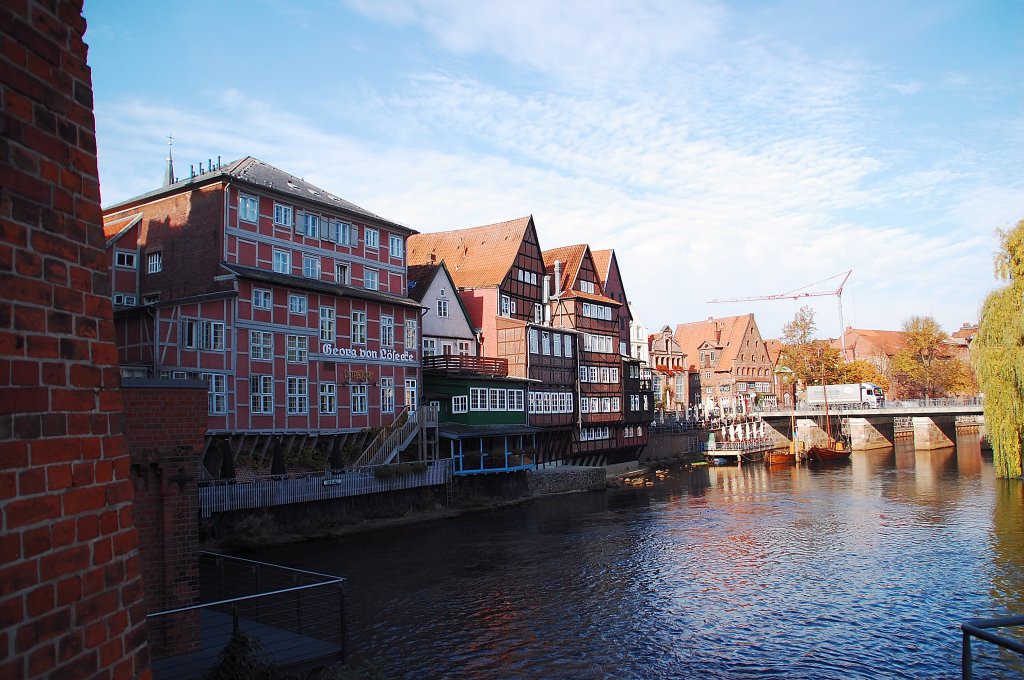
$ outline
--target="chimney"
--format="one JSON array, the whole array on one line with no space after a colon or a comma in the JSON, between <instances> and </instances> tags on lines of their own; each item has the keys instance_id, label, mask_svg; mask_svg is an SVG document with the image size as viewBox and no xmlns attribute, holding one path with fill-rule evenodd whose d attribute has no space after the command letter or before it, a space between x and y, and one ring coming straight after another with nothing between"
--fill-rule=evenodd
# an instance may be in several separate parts
<instances>
[{"instance_id":1,"label":"chimney","mask_svg":"<svg viewBox=\"0 0 1024 680\"><path fill-rule=\"evenodd\" d=\"M560 283L561 285L561 263L559 259L554 262L554 291L553 298L558 298L561 293Z\"/></svg>"},{"instance_id":2,"label":"chimney","mask_svg":"<svg viewBox=\"0 0 1024 680\"><path fill-rule=\"evenodd\" d=\"M436 253L432 252L430 254L430 264L435 266L436 262Z\"/></svg>"},{"instance_id":3,"label":"chimney","mask_svg":"<svg viewBox=\"0 0 1024 680\"><path fill-rule=\"evenodd\" d=\"M549 301L550 297L550 290L551 276L545 275L542 282L542 300L543 304L547 305Z\"/></svg>"}]
</instances>

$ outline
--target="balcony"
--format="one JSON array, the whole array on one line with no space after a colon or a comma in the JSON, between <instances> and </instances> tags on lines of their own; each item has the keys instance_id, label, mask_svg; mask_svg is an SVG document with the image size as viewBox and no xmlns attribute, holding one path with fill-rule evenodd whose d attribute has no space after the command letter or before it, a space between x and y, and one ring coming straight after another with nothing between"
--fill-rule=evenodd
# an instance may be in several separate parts
<instances>
[{"instance_id":1,"label":"balcony","mask_svg":"<svg viewBox=\"0 0 1024 680\"><path fill-rule=\"evenodd\" d=\"M448 376L483 376L508 377L508 360L503 358L483 357L447 354L423 357L423 371L429 373Z\"/></svg>"}]
</instances>

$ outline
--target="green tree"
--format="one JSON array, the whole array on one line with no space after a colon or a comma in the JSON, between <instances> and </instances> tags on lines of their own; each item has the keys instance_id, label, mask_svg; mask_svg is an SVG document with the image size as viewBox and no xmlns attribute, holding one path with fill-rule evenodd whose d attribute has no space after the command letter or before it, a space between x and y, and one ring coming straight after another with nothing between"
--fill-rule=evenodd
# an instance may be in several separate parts
<instances>
[{"instance_id":1,"label":"green tree","mask_svg":"<svg viewBox=\"0 0 1024 680\"><path fill-rule=\"evenodd\" d=\"M890 380L883 374L879 370L875 365L868 361L860 359L850 362L844 363L840 368L840 383L859 383L866 382L873 383L882 388L887 394L891 387Z\"/></svg>"},{"instance_id":2,"label":"green tree","mask_svg":"<svg viewBox=\"0 0 1024 680\"><path fill-rule=\"evenodd\" d=\"M1024 324L1024 225L1024 218L1011 230L998 232L1002 248L995 258L996 276L1008 285L989 294L983 303L978 332L971 346L971 357L980 387L985 396L985 421L997 475L1006 478L1020 478L1023 472L1021 455L1024 430Z\"/></svg>"},{"instance_id":3,"label":"green tree","mask_svg":"<svg viewBox=\"0 0 1024 680\"><path fill-rule=\"evenodd\" d=\"M824 370L824 379L831 384L841 383L841 368L844 363L839 349L831 346L826 340L815 340L809 342L793 345L784 345L780 355L779 364L788 367L793 371L792 380L798 380L804 384L821 384Z\"/></svg>"},{"instance_id":4,"label":"green tree","mask_svg":"<svg viewBox=\"0 0 1024 680\"><path fill-rule=\"evenodd\" d=\"M903 336L904 348L894 355L891 362L893 376L905 389L909 395L927 398L963 393L968 390L971 382L970 376L966 366L954 356L950 350L949 337L933 317L912 316L903 323Z\"/></svg>"}]
</instances>

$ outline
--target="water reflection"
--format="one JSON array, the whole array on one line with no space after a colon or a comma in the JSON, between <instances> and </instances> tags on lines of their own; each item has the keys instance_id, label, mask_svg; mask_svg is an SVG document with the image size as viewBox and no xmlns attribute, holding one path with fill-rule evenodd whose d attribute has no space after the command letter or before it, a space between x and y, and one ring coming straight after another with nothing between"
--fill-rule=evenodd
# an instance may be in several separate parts
<instances>
[{"instance_id":1,"label":"water reflection","mask_svg":"<svg viewBox=\"0 0 1024 680\"><path fill-rule=\"evenodd\" d=\"M855 453L849 465L821 468L748 466L675 472L649 486L551 498L499 511L260 553L260 558L346 575L350 578L352 646L358 657L383 656L395 677L612 677L617 678L779 676L794 677L956 677L959 673L959 622L967 618L1024 612L1024 495L1019 482L997 481L975 438L949 450L915 451L902 443L894 449ZM1020 661L981 650L975 668L985 677L1024 673Z\"/></svg>"}]
</instances>

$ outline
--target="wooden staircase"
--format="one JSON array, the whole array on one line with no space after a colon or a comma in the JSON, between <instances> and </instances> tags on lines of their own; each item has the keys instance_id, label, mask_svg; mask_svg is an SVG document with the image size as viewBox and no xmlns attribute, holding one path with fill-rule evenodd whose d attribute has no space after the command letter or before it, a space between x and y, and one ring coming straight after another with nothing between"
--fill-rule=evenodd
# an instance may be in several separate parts
<instances>
[{"instance_id":1,"label":"wooden staircase","mask_svg":"<svg viewBox=\"0 0 1024 680\"><path fill-rule=\"evenodd\" d=\"M411 413L407 406L401 411L392 423L383 429L367 446L359 457L353 464L353 468L384 465L392 463L397 457L399 453L409 446L425 427L437 427L437 410L426 405Z\"/></svg>"}]
</instances>

